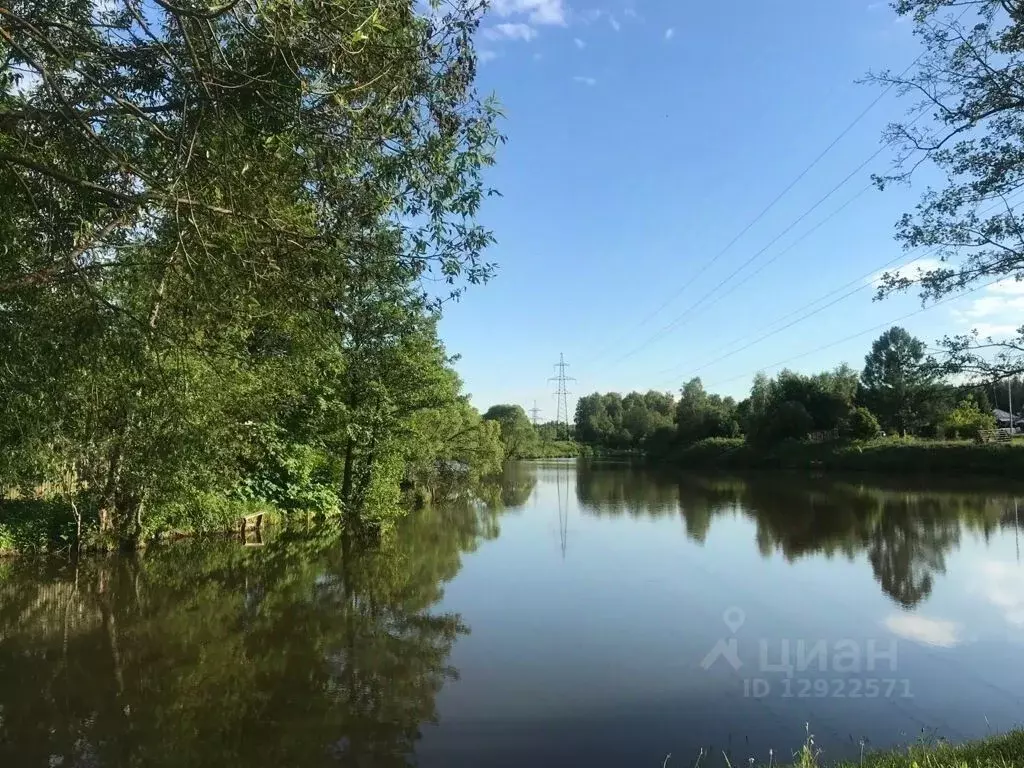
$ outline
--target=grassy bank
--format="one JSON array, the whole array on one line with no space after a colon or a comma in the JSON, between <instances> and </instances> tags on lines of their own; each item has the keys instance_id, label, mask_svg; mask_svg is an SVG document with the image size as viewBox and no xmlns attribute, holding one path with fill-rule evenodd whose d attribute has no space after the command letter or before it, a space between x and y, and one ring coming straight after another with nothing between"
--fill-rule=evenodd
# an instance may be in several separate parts
<instances>
[{"instance_id":1,"label":"grassy bank","mask_svg":"<svg viewBox=\"0 0 1024 768\"><path fill-rule=\"evenodd\" d=\"M861 759L835 764L836 768L1007 768L1024 766L1024 731L1015 731L1010 733L956 746L946 744L930 745L916 745L906 749L881 752L866 755ZM795 764L799 768L811 768L828 762L820 761L811 748L805 747Z\"/></svg>"},{"instance_id":2,"label":"grassy bank","mask_svg":"<svg viewBox=\"0 0 1024 768\"><path fill-rule=\"evenodd\" d=\"M765 469L862 471L922 474L989 475L1019 478L1024 475L1024 442L982 444L969 441L949 441L885 438L862 442L809 443L792 441L769 448L754 447L741 438L733 439L709 439L687 446L677 447L664 456L652 458L656 462L682 468L705 469Z\"/></svg>"},{"instance_id":3,"label":"grassy bank","mask_svg":"<svg viewBox=\"0 0 1024 768\"><path fill-rule=\"evenodd\" d=\"M54 499L15 499L0 501L0 556L76 550L79 528L74 509L69 503ZM278 524L282 519L280 512L267 504L235 501L211 495L199 495L189 505L169 508L167 515L151 515L144 530L143 543L161 539L238 532L241 518L262 513L266 525ZM117 541L101 539L97 530L95 511L79 507L84 519L81 528L81 549L85 551L109 550L117 546Z\"/></svg>"}]
</instances>

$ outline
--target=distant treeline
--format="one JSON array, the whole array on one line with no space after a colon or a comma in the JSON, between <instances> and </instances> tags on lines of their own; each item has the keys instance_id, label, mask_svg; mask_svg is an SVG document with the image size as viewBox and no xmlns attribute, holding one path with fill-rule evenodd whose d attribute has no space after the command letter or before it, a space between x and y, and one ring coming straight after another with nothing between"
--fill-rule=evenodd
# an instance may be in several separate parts
<instances>
[{"instance_id":1,"label":"distant treeline","mask_svg":"<svg viewBox=\"0 0 1024 768\"><path fill-rule=\"evenodd\" d=\"M976 438L979 431L997 427L993 408L1007 409L1010 396L1016 404L1024 404L1024 380L1016 378L996 384L962 386L951 383L925 354L924 344L900 327L892 327L874 342L860 373L844 363L833 370L809 375L783 370L772 378L760 372L754 379L749 396L742 400L707 392L698 377L683 384L678 397L663 392L593 394L579 399L575 416L575 438L583 444L603 449L641 451L657 457L710 438L743 438L754 447L770 448L786 441L813 440L870 440L883 434L942 439Z\"/></svg>"}]
</instances>

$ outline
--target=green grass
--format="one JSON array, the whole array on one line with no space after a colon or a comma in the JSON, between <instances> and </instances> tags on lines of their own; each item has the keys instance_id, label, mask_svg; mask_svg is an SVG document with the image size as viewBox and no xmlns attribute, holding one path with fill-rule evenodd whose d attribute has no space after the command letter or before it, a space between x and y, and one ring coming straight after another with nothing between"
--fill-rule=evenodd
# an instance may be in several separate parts
<instances>
[{"instance_id":1,"label":"green grass","mask_svg":"<svg viewBox=\"0 0 1024 768\"><path fill-rule=\"evenodd\" d=\"M720 761L711 760L704 766L723 764L732 768L746 768L756 765L760 768L1024 768L1024 731L1020 730L958 745L939 742L931 744L919 743L903 748L874 752L867 751L862 745L862 754L856 759L839 762L829 762L816 744L809 728L803 747L791 757L770 754L767 759L750 758L748 763L742 765L723 754ZM669 768L674 762L670 756L665 760L664 768ZM696 762L698 767L706 756L702 751Z\"/></svg>"},{"instance_id":2,"label":"green grass","mask_svg":"<svg viewBox=\"0 0 1024 768\"><path fill-rule=\"evenodd\" d=\"M887 438L861 442L841 442L816 444L792 441L768 448L755 447L739 439L712 439L677 448L658 461L685 468L823 470L884 472L910 474L997 475L1018 478L1024 475L1024 442L982 444L970 441L951 441Z\"/></svg>"},{"instance_id":3,"label":"green grass","mask_svg":"<svg viewBox=\"0 0 1024 768\"><path fill-rule=\"evenodd\" d=\"M915 745L905 749L874 753L865 756L863 760L851 761L838 764L844 768L911 768L1008 768L1012 766L1024 766L1024 731L1016 731L1004 735L959 745L940 744L934 745ZM806 744L797 761L798 768L813 768L818 758L812 754L807 754Z\"/></svg>"}]
</instances>

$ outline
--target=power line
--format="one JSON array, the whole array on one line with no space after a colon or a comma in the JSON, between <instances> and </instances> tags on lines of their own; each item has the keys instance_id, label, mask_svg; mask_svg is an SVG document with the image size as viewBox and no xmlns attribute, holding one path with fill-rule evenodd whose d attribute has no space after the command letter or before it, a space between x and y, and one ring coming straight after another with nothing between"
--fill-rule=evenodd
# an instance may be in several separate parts
<instances>
[{"instance_id":1,"label":"power line","mask_svg":"<svg viewBox=\"0 0 1024 768\"><path fill-rule=\"evenodd\" d=\"M642 327L670 304L723 256L745 235L771 211L810 171L814 169L843 138L891 91L896 87L897 82L892 82L853 119L810 163L719 251L699 268L687 281L637 324L637 328ZM887 144L882 146L832 191L816 204L767 246L764 251L790 230L854 175L887 148ZM897 81L902 78L914 68L927 53L923 51L893 80Z\"/></svg>"},{"instance_id":2,"label":"power line","mask_svg":"<svg viewBox=\"0 0 1024 768\"><path fill-rule=\"evenodd\" d=\"M763 335L742 347L731 351L692 370L693 374L754 346L764 340L800 323L842 301L871 287L871 283L864 283L865 280L891 266L896 262L905 259L908 254L900 254L896 257L818 298L768 324L770 327L789 318L854 285L860 285L836 299L810 312L783 326ZM920 260L938 253L942 248L936 247L921 255L915 257L901 266L898 271L905 269ZM1024 192L1011 196L1010 200L997 202L983 211L980 215L986 215L1002 205L1010 202L1014 203L1024 196ZM657 373L660 375L683 370L686 366L673 366ZM726 345L727 349L747 337L742 337ZM910 253L921 248L911 249Z\"/></svg>"},{"instance_id":3,"label":"power line","mask_svg":"<svg viewBox=\"0 0 1024 768\"><path fill-rule=\"evenodd\" d=\"M774 369L805 357L825 350L867 334L903 321L911 317L930 311L939 306L965 297L999 282L1002 278L998 278L989 282L963 293L952 296L928 306L860 331L835 341L767 366L761 367L752 372L717 381L707 387L710 389L766 370Z\"/></svg>"},{"instance_id":4,"label":"power line","mask_svg":"<svg viewBox=\"0 0 1024 768\"><path fill-rule=\"evenodd\" d=\"M639 345L613 361L609 365L614 365L636 354L681 325L683 321L717 291L744 269L768 250L825 202L836 192L887 148L883 146L834 187L768 243L708 291L699 299L657 332ZM860 189L853 197L792 243L708 305L709 307L744 284L766 267L790 251L869 190L873 185L869 184Z\"/></svg>"}]
</instances>

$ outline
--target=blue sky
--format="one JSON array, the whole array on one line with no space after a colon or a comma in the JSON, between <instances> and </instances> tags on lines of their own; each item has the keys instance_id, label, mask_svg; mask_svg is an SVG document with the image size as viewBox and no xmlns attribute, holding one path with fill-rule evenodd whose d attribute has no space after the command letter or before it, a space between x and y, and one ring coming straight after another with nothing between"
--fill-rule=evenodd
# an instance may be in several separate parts
<instances>
[{"instance_id":1,"label":"blue sky","mask_svg":"<svg viewBox=\"0 0 1024 768\"><path fill-rule=\"evenodd\" d=\"M894 221L915 203L927 180L923 174L912 188L860 191L894 159L887 149L802 220L794 223L879 148L882 129L912 106L891 92L869 111L755 226L724 250L880 93L878 87L857 83L869 69L902 70L921 53L910 26L883 3L854 0L704 3L663 0L494 0L478 38L481 90L496 93L507 115L501 127L508 139L488 180L504 195L487 203L481 217L499 241L488 256L501 265L496 279L448 308L440 331L478 408L504 401L542 408L542 418L553 418L552 365L564 351L576 392L675 389L697 374L710 390L743 398L756 371L776 372L784 359L793 370L816 371L845 361L858 368L879 329L842 343L842 339L920 309L913 295L874 302L868 288L746 349L716 360L780 326L775 321L823 296L839 299L885 263L911 261L892 238ZM993 333L1007 329L1024 300L1010 285L987 289L905 319L900 323L930 343L944 335L978 326Z\"/></svg>"}]
</instances>

